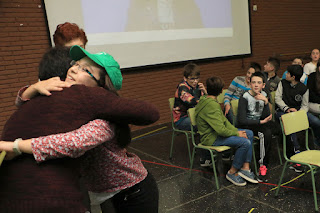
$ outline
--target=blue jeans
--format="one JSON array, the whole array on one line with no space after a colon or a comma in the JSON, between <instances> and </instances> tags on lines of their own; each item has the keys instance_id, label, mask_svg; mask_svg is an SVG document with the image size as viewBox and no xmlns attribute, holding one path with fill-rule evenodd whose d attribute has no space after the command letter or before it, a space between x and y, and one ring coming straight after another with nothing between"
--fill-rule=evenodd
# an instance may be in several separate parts
<instances>
[{"instance_id":1,"label":"blue jeans","mask_svg":"<svg viewBox=\"0 0 320 213\"><path fill-rule=\"evenodd\" d=\"M245 129L238 129L239 131L244 130L245 130L247 135L248 139L241 137L235 136L225 137L219 136L216 140L213 145L216 146L229 146L235 148L236 150L234 157L234 159L232 165L237 169L241 169L244 163L249 162L251 162L252 158L252 151L253 133L251 130Z\"/></svg>"},{"instance_id":2,"label":"blue jeans","mask_svg":"<svg viewBox=\"0 0 320 213\"><path fill-rule=\"evenodd\" d=\"M182 118L175 123L177 124L175 124L178 129L183 130L191 131L191 122L189 117L184 117ZM194 131L197 131L197 127L195 125L193 128Z\"/></svg>"}]
</instances>

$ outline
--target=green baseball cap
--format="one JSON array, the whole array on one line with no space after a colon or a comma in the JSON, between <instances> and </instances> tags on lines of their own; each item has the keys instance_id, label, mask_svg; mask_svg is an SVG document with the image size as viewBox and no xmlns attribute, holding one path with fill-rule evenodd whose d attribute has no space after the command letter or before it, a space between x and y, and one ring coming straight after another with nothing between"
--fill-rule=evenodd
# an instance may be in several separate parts
<instances>
[{"instance_id":1,"label":"green baseball cap","mask_svg":"<svg viewBox=\"0 0 320 213\"><path fill-rule=\"evenodd\" d=\"M116 90L120 90L122 86L122 82L123 80L119 65L117 61L110 55L104 52L100 52L95 54L92 54L87 51L81 47L77 45L71 47L70 52L70 56L73 60L77 61L87 56L88 57L96 63L101 66L105 69L112 83Z\"/></svg>"}]
</instances>

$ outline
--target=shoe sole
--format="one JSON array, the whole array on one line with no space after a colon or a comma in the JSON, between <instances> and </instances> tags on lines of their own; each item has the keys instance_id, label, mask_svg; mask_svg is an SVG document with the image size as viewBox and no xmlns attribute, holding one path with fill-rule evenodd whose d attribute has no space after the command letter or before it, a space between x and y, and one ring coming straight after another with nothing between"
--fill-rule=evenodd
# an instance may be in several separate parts
<instances>
[{"instance_id":1,"label":"shoe sole","mask_svg":"<svg viewBox=\"0 0 320 213\"><path fill-rule=\"evenodd\" d=\"M242 183L238 183L234 181L228 176L226 174L226 179L230 181L232 183L237 186L245 186L247 183L246 182Z\"/></svg>"},{"instance_id":2,"label":"shoe sole","mask_svg":"<svg viewBox=\"0 0 320 213\"><path fill-rule=\"evenodd\" d=\"M246 180L252 183L258 183L260 182L254 179L252 179L245 175L240 172L238 172L239 175Z\"/></svg>"}]
</instances>

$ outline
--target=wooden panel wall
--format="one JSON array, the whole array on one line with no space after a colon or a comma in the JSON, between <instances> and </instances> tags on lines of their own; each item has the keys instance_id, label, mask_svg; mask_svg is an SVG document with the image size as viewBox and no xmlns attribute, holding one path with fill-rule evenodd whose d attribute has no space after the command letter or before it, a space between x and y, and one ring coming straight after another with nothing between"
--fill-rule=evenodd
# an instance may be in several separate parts
<instances>
[{"instance_id":1,"label":"wooden panel wall","mask_svg":"<svg viewBox=\"0 0 320 213\"><path fill-rule=\"evenodd\" d=\"M201 81L211 76L216 75L222 77L227 87L236 75L244 75L246 66L252 61L256 61L264 65L269 56L280 56L281 62L281 69L278 75L281 75L294 56L305 56L314 48L320 48L320 29L318 25L320 6L320 1L308 0L251 0L250 5L251 15L252 55L247 57L235 58L219 60L215 59L196 61L201 67ZM3 126L6 121L15 110L14 101L17 90L24 85L37 81L37 67L42 55L50 46L48 31L45 18L45 13L41 0L0 0L0 7L0 131L1 135ZM143 67L139 69L124 71L124 86L121 92L122 96L140 99L149 101L158 106L161 113L161 117L157 124L170 122L170 116L168 106L168 98L173 96L177 84L182 78L182 68L185 63L175 63L161 66ZM258 11L252 11L252 4L257 4Z\"/></svg>"}]
</instances>

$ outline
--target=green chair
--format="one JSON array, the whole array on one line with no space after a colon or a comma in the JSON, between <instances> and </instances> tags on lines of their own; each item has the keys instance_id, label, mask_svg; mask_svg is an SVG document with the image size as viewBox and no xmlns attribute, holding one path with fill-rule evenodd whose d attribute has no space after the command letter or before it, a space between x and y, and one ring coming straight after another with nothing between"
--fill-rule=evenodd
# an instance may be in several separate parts
<instances>
[{"instance_id":1,"label":"green chair","mask_svg":"<svg viewBox=\"0 0 320 213\"><path fill-rule=\"evenodd\" d=\"M288 113L281 116L280 122L283 135L283 155L286 161L284 165L283 169L278 185L275 195L277 196L279 192L280 186L282 182L285 171L289 167L288 163L301 164L307 166L310 170L312 181L313 192L315 207L315 211L319 211L318 207L315 182L314 174L316 169L320 167L320 150L310 150L308 144L309 123L306 112L302 110L299 111ZM286 154L286 139L288 135L302 131L305 133L305 141L306 151L296 154L288 158ZM311 129L312 136L313 138L313 133Z\"/></svg>"},{"instance_id":2,"label":"green chair","mask_svg":"<svg viewBox=\"0 0 320 213\"><path fill-rule=\"evenodd\" d=\"M0 154L0 167L6 155L6 151L2 151Z\"/></svg>"},{"instance_id":3,"label":"green chair","mask_svg":"<svg viewBox=\"0 0 320 213\"><path fill-rule=\"evenodd\" d=\"M233 125L236 126L237 126L237 120L238 108L239 100L234 99L234 100L230 101L232 102L230 103L233 111L234 116L233 121ZM256 159L254 146L258 144L259 144L259 138L255 136L253 142L253 149L252 147L253 154L252 152L253 160L254 164L255 174L258 175L258 172Z\"/></svg>"},{"instance_id":4,"label":"green chair","mask_svg":"<svg viewBox=\"0 0 320 213\"><path fill-rule=\"evenodd\" d=\"M189 157L189 161L191 161L191 154L190 150L189 137L191 137L191 131L181 130L175 127L174 120L172 112L174 106L174 102L175 98L169 98L169 106L171 115L172 131L172 138L170 152L170 159L172 159L173 148L175 136L181 133L185 134L187 141L187 145Z\"/></svg>"},{"instance_id":5,"label":"green chair","mask_svg":"<svg viewBox=\"0 0 320 213\"><path fill-rule=\"evenodd\" d=\"M271 107L272 120L275 121L275 106L276 108L275 101L275 95L276 91L272 91L270 94L271 98L270 96L271 102L271 103L272 109Z\"/></svg>"},{"instance_id":6,"label":"green chair","mask_svg":"<svg viewBox=\"0 0 320 213\"><path fill-rule=\"evenodd\" d=\"M215 157L216 157L221 153L231 149L231 147L227 146L207 146L200 144L196 144L195 140L194 135L198 133L193 130L193 126L196 126L195 112L195 108L191 108L189 109L188 110L188 116L190 117L191 123L191 137L193 145L194 146L192 155L191 162L190 171L192 171L192 170L196 148L201 149L207 150L210 152L213 168L214 175L215 179L216 186L219 191L219 183L216 169L215 162Z\"/></svg>"},{"instance_id":7,"label":"green chair","mask_svg":"<svg viewBox=\"0 0 320 213\"><path fill-rule=\"evenodd\" d=\"M217 100L219 104L225 103L224 102L224 96L227 90L228 89L225 89L221 92L223 93L221 93L217 96Z\"/></svg>"}]
</instances>

